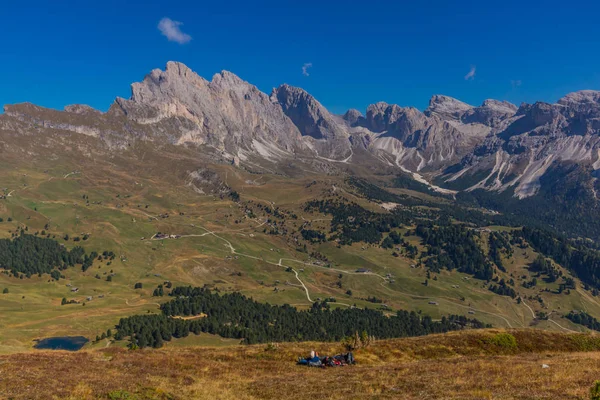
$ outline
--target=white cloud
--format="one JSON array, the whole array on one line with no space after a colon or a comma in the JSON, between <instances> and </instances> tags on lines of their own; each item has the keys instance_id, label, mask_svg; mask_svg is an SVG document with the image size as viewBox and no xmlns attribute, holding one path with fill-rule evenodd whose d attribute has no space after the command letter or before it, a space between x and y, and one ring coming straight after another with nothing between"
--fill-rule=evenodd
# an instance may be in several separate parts
<instances>
[{"instance_id":1,"label":"white cloud","mask_svg":"<svg viewBox=\"0 0 600 400\"><path fill-rule=\"evenodd\" d=\"M522 85L522 81L520 80L511 80L511 85L513 89L514 89L521 86Z\"/></svg>"},{"instance_id":2,"label":"white cloud","mask_svg":"<svg viewBox=\"0 0 600 400\"><path fill-rule=\"evenodd\" d=\"M476 71L476 66L472 65L470 68L469 72L465 75L464 79L467 80L473 80L475 79Z\"/></svg>"},{"instance_id":3,"label":"white cloud","mask_svg":"<svg viewBox=\"0 0 600 400\"><path fill-rule=\"evenodd\" d=\"M182 32L180 28L183 24L182 22L172 20L166 17L159 20L158 28L161 32L169 41L173 41L183 45L188 42L193 38L187 34Z\"/></svg>"},{"instance_id":4,"label":"white cloud","mask_svg":"<svg viewBox=\"0 0 600 400\"><path fill-rule=\"evenodd\" d=\"M312 63L305 63L302 67L302 74L305 76L309 76L309 74L308 69L312 67Z\"/></svg>"}]
</instances>

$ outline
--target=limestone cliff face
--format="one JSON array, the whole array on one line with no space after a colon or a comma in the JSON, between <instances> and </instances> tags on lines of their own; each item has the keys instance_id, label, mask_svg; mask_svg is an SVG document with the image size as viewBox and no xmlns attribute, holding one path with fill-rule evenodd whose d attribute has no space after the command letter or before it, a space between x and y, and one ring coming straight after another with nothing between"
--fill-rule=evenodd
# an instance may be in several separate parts
<instances>
[{"instance_id":1,"label":"limestone cliff face","mask_svg":"<svg viewBox=\"0 0 600 400\"><path fill-rule=\"evenodd\" d=\"M230 72L224 71L214 75L211 81L207 81L181 63L169 62L164 72L156 68L141 82L132 84L132 94L129 100L117 98L116 103L128 118L140 124L152 126L153 130L161 132L166 139L175 144L205 144L242 158L254 153L270 158L282 158L299 152L308 151L297 128L277 104L273 104L267 95Z\"/></svg>"},{"instance_id":2,"label":"limestone cliff face","mask_svg":"<svg viewBox=\"0 0 600 400\"><path fill-rule=\"evenodd\" d=\"M402 107L379 102L368 107L365 119L359 122L368 129L378 133L373 145L376 149L392 154L395 158L395 163L402 167L412 171L431 170L437 170L458 161L482 141L490 129L483 127L476 129L469 127L463 127L461 123L454 119L455 110L465 104L460 102L459 107L445 108L445 112L439 116L437 113L425 114L413 107Z\"/></svg>"},{"instance_id":3,"label":"limestone cliff face","mask_svg":"<svg viewBox=\"0 0 600 400\"><path fill-rule=\"evenodd\" d=\"M523 104L511 117L509 113L497 126L493 134L489 136L467 156L462 160L457 171L447 177L448 182L458 182L476 174L483 177L465 190L483 189L503 191L509 189L514 190L516 196L523 198L533 195L540 189L540 179L554 164L567 162L593 166L594 171L600 168L600 92L582 91L569 94L554 104L540 102L533 104Z\"/></svg>"},{"instance_id":4,"label":"limestone cliff face","mask_svg":"<svg viewBox=\"0 0 600 400\"><path fill-rule=\"evenodd\" d=\"M312 96L302 89L286 85L282 85L272 91L271 98L273 102L280 105L284 112L298 128L308 144L321 157L336 160L345 160L352 154L350 138L351 134L345 123L338 117L331 114Z\"/></svg>"}]
</instances>

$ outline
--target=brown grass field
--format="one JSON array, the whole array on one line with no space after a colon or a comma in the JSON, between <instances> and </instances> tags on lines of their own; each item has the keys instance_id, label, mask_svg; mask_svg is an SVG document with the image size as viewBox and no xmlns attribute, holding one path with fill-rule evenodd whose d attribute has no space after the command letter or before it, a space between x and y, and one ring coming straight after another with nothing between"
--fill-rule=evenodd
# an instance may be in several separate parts
<instances>
[{"instance_id":1,"label":"brown grass field","mask_svg":"<svg viewBox=\"0 0 600 400\"><path fill-rule=\"evenodd\" d=\"M585 334L567 334L530 329L505 331L495 330L458 332L424 337L377 341L373 346L355 351L358 365L324 369L295 366L296 358L314 348L322 354L332 354L343 350L339 343L305 343L226 347L168 347L158 350L149 349L132 351L114 347L76 352L38 351L0 356L0 399L285 399L289 398L354 399L588 399L591 386L600 376L600 336ZM516 339L516 346L497 340L506 336L507 332Z\"/></svg>"}]
</instances>

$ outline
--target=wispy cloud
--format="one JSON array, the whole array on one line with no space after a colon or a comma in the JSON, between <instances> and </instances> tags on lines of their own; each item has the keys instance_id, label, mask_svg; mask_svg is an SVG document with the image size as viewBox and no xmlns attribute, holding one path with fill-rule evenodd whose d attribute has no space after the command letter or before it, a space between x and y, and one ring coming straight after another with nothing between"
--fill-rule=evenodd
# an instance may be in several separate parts
<instances>
[{"instance_id":1,"label":"wispy cloud","mask_svg":"<svg viewBox=\"0 0 600 400\"><path fill-rule=\"evenodd\" d=\"M308 76L310 75L308 71L308 69L312 67L312 63L305 63L302 67L302 73L304 76Z\"/></svg>"},{"instance_id":2,"label":"wispy cloud","mask_svg":"<svg viewBox=\"0 0 600 400\"><path fill-rule=\"evenodd\" d=\"M513 89L520 87L522 85L522 81L520 80L511 80L511 85Z\"/></svg>"},{"instance_id":3,"label":"wispy cloud","mask_svg":"<svg viewBox=\"0 0 600 400\"><path fill-rule=\"evenodd\" d=\"M475 79L476 71L476 67L475 65L471 65L469 72L465 75L464 79L468 81L470 80L474 80Z\"/></svg>"},{"instance_id":4,"label":"wispy cloud","mask_svg":"<svg viewBox=\"0 0 600 400\"><path fill-rule=\"evenodd\" d=\"M192 38L191 36L181 31L182 22L172 20L166 17L160 20L158 24L158 28L165 37L170 41L176 42L180 44L184 44L189 42Z\"/></svg>"}]
</instances>

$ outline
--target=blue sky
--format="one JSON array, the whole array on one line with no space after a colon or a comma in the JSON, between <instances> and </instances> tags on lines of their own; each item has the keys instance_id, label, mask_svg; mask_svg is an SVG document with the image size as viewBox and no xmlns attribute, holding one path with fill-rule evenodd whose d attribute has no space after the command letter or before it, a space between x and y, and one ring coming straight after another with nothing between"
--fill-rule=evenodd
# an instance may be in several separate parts
<instances>
[{"instance_id":1,"label":"blue sky","mask_svg":"<svg viewBox=\"0 0 600 400\"><path fill-rule=\"evenodd\" d=\"M1 11L0 104L28 101L55 109L74 103L85 103L102 110L107 110L116 96L130 97L130 83L141 80L152 68L163 68L168 60L181 61L206 78L226 68L267 92L282 83L303 87L334 112L340 113L349 108L365 109L368 104L381 101L425 109L432 94L445 94L477 105L487 98L495 98L519 103L540 100L553 102L568 92L583 89L600 90L600 33L598 21L600 2L588 1L427 1L277 1L111 1L33 1L3 3ZM157 26L164 17L183 24L162 24L163 29L171 28L170 37L163 35ZM312 64L304 76L302 66L308 63Z\"/></svg>"}]
</instances>

